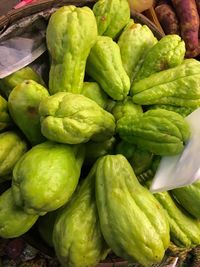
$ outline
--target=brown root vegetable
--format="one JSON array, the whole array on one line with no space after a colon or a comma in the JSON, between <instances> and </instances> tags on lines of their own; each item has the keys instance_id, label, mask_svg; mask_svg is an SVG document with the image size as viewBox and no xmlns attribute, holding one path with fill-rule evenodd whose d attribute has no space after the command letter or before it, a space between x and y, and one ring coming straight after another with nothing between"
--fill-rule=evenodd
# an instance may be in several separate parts
<instances>
[{"instance_id":1,"label":"brown root vegetable","mask_svg":"<svg viewBox=\"0 0 200 267\"><path fill-rule=\"evenodd\" d=\"M180 28L181 36L185 42L186 46L186 56L189 57L195 57L200 53L198 36L199 32L199 16L196 3L195 0L171 0L172 3L180 24Z\"/></svg>"},{"instance_id":2,"label":"brown root vegetable","mask_svg":"<svg viewBox=\"0 0 200 267\"><path fill-rule=\"evenodd\" d=\"M157 6L155 9L156 14L161 25L166 35L167 34L179 34L179 25L177 17L172 7L168 4L163 3L163 4Z\"/></svg>"}]
</instances>

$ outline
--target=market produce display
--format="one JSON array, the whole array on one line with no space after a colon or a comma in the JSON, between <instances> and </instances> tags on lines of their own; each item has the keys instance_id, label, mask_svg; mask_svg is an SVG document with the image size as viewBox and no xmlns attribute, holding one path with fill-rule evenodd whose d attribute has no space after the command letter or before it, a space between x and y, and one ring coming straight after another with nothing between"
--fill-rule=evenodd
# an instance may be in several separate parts
<instances>
[{"instance_id":1,"label":"market produce display","mask_svg":"<svg viewBox=\"0 0 200 267\"><path fill-rule=\"evenodd\" d=\"M168 248L173 244L181 248L190 249L200 245L200 204L199 181L191 185L168 192L152 194L148 189L162 156L180 154L191 137L191 130L185 117L200 106L200 62L195 59L186 59L188 48L186 41L174 32L158 40L147 26L136 23L131 19L128 0L100 0L89 7L64 6L54 11L48 22L46 40L50 60L48 64L49 79L44 81L36 71L28 66L0 80L0 182L7 187L0 196L0 237L5 238L19 237L34 228L48 246L53 248L62 267L94 267L111 252L133 264L149 267L162 261Z\"/></svg>"}]
</instances>

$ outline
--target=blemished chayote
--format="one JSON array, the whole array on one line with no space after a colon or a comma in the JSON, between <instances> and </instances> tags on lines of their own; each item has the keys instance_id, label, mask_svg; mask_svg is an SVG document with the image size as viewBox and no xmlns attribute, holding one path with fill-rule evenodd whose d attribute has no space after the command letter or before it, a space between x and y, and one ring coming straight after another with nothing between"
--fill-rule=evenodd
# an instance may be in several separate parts
<instances>
[{"instance_id":1,"label":"blemished chayote","mask_svg":"<svg viewBox=\"0 0 200 267\"><path fill-rule=\"evenodd\" d=\"M112 114L113 114L116 120L116 121L123 117L127 115L132 115L132 116L140 114L144 113L143 112L142 107L140 105L134 104L132 98L129 96L122 101L117 101L115 105L112 110Z\"/></svg>"},{"instance_id":2,"label":"blemished chayote","mask_svg":"<svg viewBox=\"0 0 200 267\"><path fill-rule=\"evenodd\" d=\"M200 62L194 59L185 59L182 64L176 67L153 74L148 77L133 84L131 88L131 93L133 96L133 102L140 105L166 104L175 106L179 106L192 108L196 108L200 106L200 82L199 84L200 76Z\"/></svg>"},{"instance_id":3,"label":"blemished chayote","mask_svg":"<svg viewBox=\"0 0 200 267\"><path fill-rule=\"evenodd\" d=\"M13 170L12 189L16 205L21 206L27 213L32 214L44 215L46 213L57 209L64 205L69 199L75 190L79 180L82 165L84 158L84 149L83 145L72 146L64 144L60 144L49 141L35 146L25 153L23 157L18 161Z\"/></svg>"},{"instance_id":4,"label":"blemished chayote","mask_svg":"<svg viewBox=\"0 0 200 267\"><path fill-rule=\"evenodd\" d=\"M167 35L160 39L154 46L149 49L140 68L136 74L135 78L134 79L134 83L147 77L154 73L174 67L179 65L183 62L185 54L185 44L184 42L179 35L173 34L175 35Z\"/></svg>"},{"instance_id":5,"label":"blemished chayote","mask_svg":"<svg viewBox=\"0 0 200 267\"><path fill-rule=\"evenodd\" d=\"M111 138L114 134L115 128L115 120L112 114L109 113L103 109L94 101L80 94L75 94L67 92L59 92L45 99L40 104L39 111L41 118L41 129L43 134L47 139L62 143L73 144L84 143L90 140L97 141L104 141Z\"/></svg>"},{"instance_id":6,"label":"blemished chayote","mask_svg":"<svg viewBox=\"0 0 200 267\"><path fill-rule=\"evenodd\" d=\"M142 63L145 57L145 56L151 47L157 43L157 40L152 32L149 28L148 26L136 23L131 19L127 25L124 29L119 38L118 43L120 50L122 61L124 68L130 79L131 83L133 82L134 78Z\"/></svg>"},{"instance_id":7,"label":"blemished chayote","mask_svg":"<svg viewBox=\"0 0 200 267\"><path fill-rule=\"evenodd\" d=\"M171 241L179 247L192 247L196 246L200 244L200 221L196 219L182 209L178 205L173 199L168 192L161 192L159 193L155 193L154 195L166 212L170 227L170 237Z\"/></svg>"},{"instance_id":8,"label":"blemished chayote","mask_svg":"<svg viewBox=\"0 0 200 267\"><path fill-rule=\"evenodd\" d=\"M0 134L0 182L2 177L6 176L11 174L15 165L20 158L24 155L28 148L26 143L18 133L13 131L7 131Z\"/></svg>"},{"instance_id":9,"label":"blemished chayote","mask_svg":"<svg viewBox=\"0 0 200 267\"><path fill-rule=\"evenodd\" d=\"M193 183L193 184L178 188L172 190L171 192L173 196L180 204L184 209L194 217L198 219L200 219L200 208L199 210L200 204L200 179Z\"/></svg>"},{"instance_id":10,"label":"blemished chayote","mask_svg":"<svg viewBox=\"0 0 200 267\"><path fill-rule=\"evenodd\" d=\"M152 266L150 265L161 261L164 255L166 249L169 245L170 238L169 235L169 225L164 211L159 203L148 190L139 183L130 164L123 155L108 155L101 158L98 162L96 173L96 200L100 223L102 233L107 243L115 254L131 262L137 261L139 263L143 266Z\"/></svg>"},{"instance_id":11,"label":"blemished chayote","mask_svg":"<svg viewBox=\"0 0 200 267\"><path fill-rule=\"evenodd\" d=\"M42 135L41 130L40 121L40 117L38 113L39 103L40 105L41 100L49 96L48 90L44 87L36 82L32 80L26 80L15 87L11 92L8 99L8 106L10 114L13 120L16 124L22 131L31 144L35 145L45 141L45 137Z\"/></svg>"},{"instance_id":12,"label":"blemished chayote","mask_svg":"<svg viewBox=\"0 0 200 267\"><path fill-rule=\"evenodd\" d=\"M122 139L127 142L138 146L138 148L152 152L154 154L163 156L166 155L172 155L179 154L183 149L186 142L190 136L190 129L188 124L186 120L179 114L175 112L162 109L157 109L153 110L149 110L141 115L135 116L126 116L118 120L116 130L119 134Z\"/></svg>"},{"instance_id":13,"label":"blemished chayote","mask_svg":"<svg viewBox=\"0 0 200 267\"><path fill-rule=\"evenodd\" d=\"M101 107L104 109L107 107L108 97L106 93L102 90L98 84L99 83L93 82L84 82L83 85L81 93L85 96L91 99L97 103Z\"/></svg>"},{"instance_id":14,"label":"blemished chayote","mask_svg":"<svg viewBox=\"0 0 200 267\"><path fill-rule=\"evenodd\" d=\"M83 7L77 7L73 5L60 7L51 17L47 29L46 35L47 45L51 60L49 79L49 88L50 94L62 91L76 93L81 93L85 72L86 61L91 48L95 43L97 36L97 28L95 16L90 8L85 6Z\"/></svg>"},{"instance_id":15,"label":"blemished chayote","mask_svg":"<svg viewBox=\"0 0 200 267\"><path fill-rule=\"evenodd\" d=\"M8 98L11 91L19 84L26 80L32 80L44 86L45 86L45 84L39 74L30 67L25 67L21 69L0 80L0 91L4 97Z\"/></svg>"},{"instance_id":16,"label":"blemished chayote","mask_svg":"<svg viewBox=\"0 0 200 267\"><path fill-rule=\"evenodd\" d=\"M120 51L118 44L112 40L112 38L105 36L98 36L97 40L95 44L92 48L89 55L87 60L86 71L90 77L94 79L109 96L115 100L122 100L128 95L130 88L130 80L123 67L121 58Z\"/></svg>"},{"instance_id":17,"label":"blemished chayote","mask_svg":"<svg viewBox=\"0 0 200 267\"><path fill-rule=\"evenodd\" d=\"M37 215L30 215L24 212L23 209L15 205L15 202L12 195L12 191L10 187L9 189L4 192L4 193L0 195L0 237L3 238L13 238L18 237L22 235L28 231L34 224L37 221L38 217Z\"/></svg>"},{"instance_id":18,"label":"blemished chayote","mask_svg":"<svg viewBox=\"0 0 200 267\"><path fill-rule=\"evenodd\" d=\"M114 39L118 36L121 31L126 25L128 22L130 18L130 9L129 5L128 0L100 0L96 2L96 3L93 7L93 11L96 18L98 30L98 34L108 36Z\"/></svg>"},{"instance_id":19,"label":"blemished chayote","mask_svg":"<svg viewBox=\"0 0 200 267\"><path fill-rule=\"evenodd\" d=\"M11 120L8 109L8 104L6 100L0 95L0 132L4 130L10 126L11 124Z\"/></svg>"},{"instance_id":20,"label":"blemished chayote","mask_svg":"<svg viewBox=\"0 0 200 267\"><path fill-rule=\"evenodd\" d=\"M70 201L60 212L56 220L53 232L53 241L56 254L62 266L75 267L94 267L98 262L106 257L109 251L109 249L102 235L99 220L95 198L95 177L96 165L93 166L88 175L80 185L77 191L75 192Z\"/></svg>"}]
</instances>

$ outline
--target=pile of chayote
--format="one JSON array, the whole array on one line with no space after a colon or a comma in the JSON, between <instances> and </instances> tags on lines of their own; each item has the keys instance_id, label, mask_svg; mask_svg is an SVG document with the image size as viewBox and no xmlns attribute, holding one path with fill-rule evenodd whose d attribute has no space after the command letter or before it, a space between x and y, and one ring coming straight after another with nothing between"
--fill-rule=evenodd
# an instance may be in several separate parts
<instances>
[{"instance_id":1,"label":"pile of chayote","mask_svg":"<svg viewBox=\"0 0 200 267\"><path fill-rule=\"evenodd\" d=\"M131 262L136 262L146 267L161 262L171 241L178 246L190 248L200 244L200 216L199 207L194 208L195 203L200 203L200 184L163 193L152 194L148 189L162 156L181 154L190 136L190 129L185 117L200 106L200 63L194 59L185 59L185 44L178 35L168 35L158 40L147 26L136 23L130 18L130 8L127 0L99 0L91 7L63 6L52 14L47 26L46 39L50 61L49 84L45 84L42 78L31 67L26 67L0 80L0 181L6 189L0 196L0 237L7 238L18 237L26 232L34 225L43 239L54 248L61 265L65 267L93 267L107 256L111 250L117 255ZM179 205L184 205L184 211Z\"/></svg>"}]
</instances>

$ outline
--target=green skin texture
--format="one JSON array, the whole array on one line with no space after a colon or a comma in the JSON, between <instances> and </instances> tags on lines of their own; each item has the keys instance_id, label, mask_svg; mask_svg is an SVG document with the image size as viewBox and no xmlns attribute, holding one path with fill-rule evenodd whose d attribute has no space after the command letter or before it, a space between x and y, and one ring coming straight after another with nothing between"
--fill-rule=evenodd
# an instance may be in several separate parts
<instances>
[{"instance_id":1,"label":"green skin texture","mask_svg":"<svg viewBox=\"0 0 200 267\"><path fill-rule=\"evenodd\" d=\"M12 189L14 198L17 205L22 207L27 213L32 214L44 215L46 213L57 209L65 204L69 199L75 190L78 183L82 164L84 159L84 148L82 145L78 146L71 146L47 141L32 148L18 161L14 168L13 172Z\"/></svg>"},{"instance_id":2,"label":"green skin texture","mask_svg":"<svg viewBox=\"0 0 200 267\"><path fill-rule=\"evenodd\" d=\"M0 216L0 237L3 238L13 238L18 237L22 235L28 231L34 224L37 221L38 217L37 215L30 215L24 212L21 208L16 206L12 195L12 191L11 188L6 191L0 196L0 211L1 209Z\"/></svg>"},{"instance_id":3,"label":"green skin texture","mask_svg":"<svg viewBox=\"0 0 200 267\"><path fill-rule=\"evenodd\" d=\"M26 80L14 88L10 94L8 100L8 106L10 114L13 120L22 131L31 144L31 145L35 145L45 141L45 137L41 134L40 117L38 113L38 108L41 100L49 96L49 94L46 88L32 80Z\"/></svg>"},{"instance_id":4,"label":"green skin texture","mask_svg":"<svg viewBox=\"0 0 200 267\"><path fill-rule=\"evenodd\" d=\"M87 97L91 99L97 103L98 105L104 109L106 108L108 100L108 97L106 93L102 90L98 84L99 83L93 82L84 82L82 90L82 94Z\"/></svg>"},{"instance_id":5,"label":"green skin texture","mask_svg":"<svg viewBox=\"0 0 200 267\"><path fill-rule=\"evenodd\" d=\"M173 189L171 192L172 194L175 198L185 210L195 217L195 218L200 219L200 208L199 210L200 204L200 181L198 181L190 185L184 187Z\"/></svg>"},{"instance_id":6,"label":"green skin texture","mask_svg":"<svg viewBox=\"0 0 200 267\"><path fill-rule=\"evenodd\" d=\"M11 123L11 119L9 114L8 111L8 105L6 100L0 95L0 132L5 129L9 127Z\"/></svg>"},{"instance_id":7,"label":"green skin texture","mask_svg":"<svg viewBox=\"0 0 200 267\"><path fill-rule=\"evenodd\" d=\"M140 105L166 104L176 106L192 108L196 108L200 106L200 62L194 59L185 59L182 64L176 67L153 74L146 78L133 84L131 89L131 93L133 96L133 102Z\"/></svg>"},{"instance_id":8,"label":"green skin texture","mask_svg":"<svg viewBox=\"0 0 200 267\"><path fill-rule=\"evenodd\" d=\"M143 266L150 266L154 263L160 262L164 256L165 250L169 245L169 225L163 209L159 203L147 189L140 185L130 165L125 157L121 155L109 155L101 158L98 163L96 173L96 200L102 233L107 243L114 252L117 255L131 262L137 261L139 263Z\"/></svg>"},{"instance_id":9,"label":"green skin texture","mask_svg":"<svg viewBox=\"0 0 200 267\"><path fill-rule=\"evenodd\" d=\"M106 257L109 251L101 232L95 198L95 175L96 165L94 165L87 177L82 183L78 189L74 194L71 200L61 211L55 223L53 234L53 241L55 250L58 258L62 266L75 267L94 267L98 262Z\"/></svg>"},{"instance_id":10,"label":"green skin texture","mask_svg":"<svg viewBox=\"0 0 200 267\"><path fill-rule=\"evenodd\" d=\"M98 82L101 87L109 96L115 100L122 100L128 95L130 88L130 80L123 67L121 58L120 51L118 44L113 41L112 38L104 36L98 36L97 41L91 50L89 56L87 60L86 71L96 82Z\"/></svg>"},{"instance_id":11,"label":"green skin texture","mask_svg":"<svg viewBox=\"0 0 200 267\"><path fill-rule=\"evenodd\" d=\"M160 40L149 50L144 59L143 63L141 67L138 71L135 77L134 82L138 81L150 76L151 74L164 70L180 65L183 62L185 54L185 45L184 41L182 41L180 36L173 34L175 35L167 35L165 36Z\"/></svg>"},{"instance_id":12,"label":"green skin texture","mask_svg":"<svg viewBox=\"0 0 200 267\"><path fill-rule=\"evenodd\" d=\"M170 238L173 243L180 247L194 247L200 244L200 221L198 220L197 220L187 213L177 205L168 192L160 192L162 193L158 193L154 194L155 198L157 199L162 206L166 212L166 215L168 219L170 227Z\"/></svg>"},{"instance_id":13,"label":"green skin texture","mask_svg":"<svg viewBox=\"0 0 200 267\"><path fill-rule=\"evenodd\" d=\"M30 67L25 67L18 71L17 71L10 75L2 79L0 79L0 91L7 99L9 96L9 95L13 89L15 87L19 84L26 80L32 80L44 86L45 86L44 82L37 72L36 72Z\"/></svg>"},{"instance_id":14,"label":"green skin texture","mask_svg":"<svg viewBox=\"0 0 200 267\"><path fill-rule=\"evenodd\" d=\"M80 94L76 94L64 92L59 92L45 99L41 103L39 108L39 112L41 117L41 129L43 134L47 139L62 143L73 144L85 143L90 140L97 141L104 141L111 138L114 133L115 129L115 120L113 116L100 107L97 103L90 99Z\"/></svg>"},{"instance_id":15,"label":"green skin texture","mask_svg":"<svg viewBox=\"0 0 200 267\"><path fill-rule=\"evenodd\" d=\"M97 36L97 27L95 17L91 9L87 7L83 7L79 8L71 5L59 8L51 17L47 29L46 37L48 50L51 58L51 64L49 78L49 90L51 95L61 91L76 93L81 93L85 72L86 61L90 51L96 40Z\"/></svg>"},{"instance_id":16,"label":"green skin texture","mask_svg":"<svg viewBox=\"0 0 200 267\"><path fill-rule=\"evenodd\" d=\"M26 143L16 132L12 131L8 131L0 134L0 182L2 178L4 181L4 176L6 176L11 174L14 167L17 162L24 154L27 150L27 145ZM7 179L11 179L10 175Z\"/></svg>"},{"instance_id":17,"label":"green skin texture","mask_svg":"<svg viewBox=\"0 0 200 267\"><path fill-rule=\"evenodd\" d=\"M145 56L151 47L157 43L157 39L154 36L152 32L148 27L148 26L135 23L132 19L131 19L127 26L124 29L118 41L118 44L120 48L121 55L122 61L124 68L130 79L131 83L131 85L137 72L142 64L143 60L144 60Z\"/></svg>"},{"instance_id":18,"label":"green skin texture","mask_svg":"<svg viewBox=\"0 0 200 267\"><path fill-rule=\"evenodd\" d=\"M185 117L187 116L195 110L195 108L187 107L183 107L168 105L163 105L165 104L161 105L157 104L158 105L153 105L148 107L148 109L165 109L171 111L173 111L180 114L181 116Z\"/></svg>"},{"instance_id":19,"label":"green skin texture","mask_svg":"<svg viewBox=\"0 0 200 267\"><path fill-rule=\"evenodd\" d=\"M117 122L117 126L116 130L119 134L122 139L123 140L129 143L137 145L141 149L149 151L156 155L162 155L160 156L169 155L175 155L179 153L183 150L185 142L189 139L190 135L190 131L188 123L184 119L181 115L172 111L161 109L157 109L153 110L150 110L146 112L139 116L127 116L122 118Z\"/></svg>"},{"instance_id":20,"label":"green skin texture","mask_svg":"<svg viewBox=\"0 0 200 267\"><path fill-rule=\"evenodd\" d=\"M143 112L142 107L139 105L134 104L132 98L129 96L122 101L117 101L117 102L113 108L112 110L112 114L113 114L116 120L116 121L123 117L127 115L132 115L132 116L140 114L144 113Z\"/></svg>"},{"instance_id":21,"label":"green skin texture","mask_svg":"<svg viewBox=\"0 0 200 267\"><path fill-rule=\"evenodd\" d=\"M93 7L93 11L96 18L98 30L98 34L108 36L114 39L115 39L116 35L117 37L121 31L126 25L128 22L130 18L130 9L129 4L127 0L99 0Z\"/></svg>"}]
</instances>

